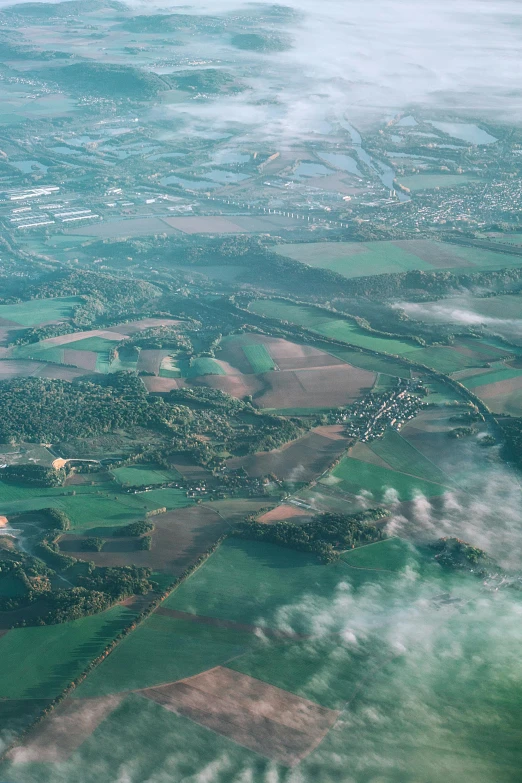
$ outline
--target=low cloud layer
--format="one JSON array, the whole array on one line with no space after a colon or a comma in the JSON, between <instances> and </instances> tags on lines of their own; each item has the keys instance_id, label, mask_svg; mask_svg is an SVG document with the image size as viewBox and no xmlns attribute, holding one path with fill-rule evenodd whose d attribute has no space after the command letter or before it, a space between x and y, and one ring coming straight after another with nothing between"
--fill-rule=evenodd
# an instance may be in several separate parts
<instances>
[{"instance_id":1,"label":"low cloud layer","mask_svg":"<svg viewBox=\"0 0 522 783\"><path fill-rule=\"evenodd\" d=\"M496 335L519 342L522 341L522 318L501 318L484 315L478 312L472 298L464 296L459 296L432 303L422 303L400 302L394 306L403 311L412 319L438 323L460 325L470 327L483 327L488 331Z\"/></svg>"},{"instance_id":2,"label":"low cloud layer","mask_svg":"<svg viewBox=\"0 0 522 783\"><path fill-rule=\"evenodd\" d=\"M212 124L213 132L243 132L248 127L252 136L262 135L264 139L293 140L324 132L327 121L346 118L361 125L367 120L383 119L414 105L429 113L447 112L451 116L471 116L481 120L522 120L522 88L520 84L520 32L522 24L522 6L513 0L424 0L371 0L367 4L352 0L322 0L290 0L283 6L296 13L272 13L270 4L218 0L180 6L169 0L130 0L126 3L134 14L173 13L219 16L232 22L239 17L259 18L259 30L281 35L291 45L287 51L259 53L237 49L226 29L217 35L191 36L190 45L181 48L196 60L226 66L243 79L249 89L237 95L204 102L191 101L163 110L163 117L183 116L192 130ZM10 0L0 0L0 8L14 5Z\"/></svg>"}]
</instances>

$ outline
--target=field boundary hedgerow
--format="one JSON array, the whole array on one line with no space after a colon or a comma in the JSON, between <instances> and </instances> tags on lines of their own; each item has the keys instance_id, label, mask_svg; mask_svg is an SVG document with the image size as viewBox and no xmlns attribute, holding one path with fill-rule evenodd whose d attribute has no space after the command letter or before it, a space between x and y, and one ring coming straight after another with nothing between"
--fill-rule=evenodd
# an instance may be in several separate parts
<instances>
[{"instance_id":1,"label":"field boundary hedgerow","mask_svg":"<svg viewBox=\"0 0 522 783\"><path fill-rule=\"evenodd\" d=\"M38 715L31 723L6 746L0 754L0 762L5 760L12 749L22 743L26 737L66 699L86 678L92 671L116 649L121 642L150 616L166 598L170 596L180 585L197 571L219 547L228 536L226 532L214 542L160 594L155 597L148 606L133 619L105 648L96 658L92 659L80 674L61 691Z\"/></svg>"}]
</instances>

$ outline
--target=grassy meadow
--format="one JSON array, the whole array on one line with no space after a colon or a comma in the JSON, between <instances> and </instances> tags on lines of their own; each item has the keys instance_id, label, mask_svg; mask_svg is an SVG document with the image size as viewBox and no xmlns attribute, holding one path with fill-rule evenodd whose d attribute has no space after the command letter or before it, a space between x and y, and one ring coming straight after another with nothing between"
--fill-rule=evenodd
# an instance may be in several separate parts
<instances>
[{"instance_id":1,"label":"grassy meadow","mask_svg":"<svg viewBox=\"0 0 522 783\"><path fill-rule=\"evenodd\" d=\"M78 297L64 297L66 298L43 299L36 299L25 302L6 305L0 305L0 318L11 321L23 327L32 327L53 321L61 321L66 320L72 317L74 309L81 304L83 300Z\"/></svg>"},{"instance_id":2,"label":"grassy meadow","mask_svg":"<svg viewBox=\"0 0 522 783\"><path fill-rule=\"evenodd\" d=\"M306 554L241 540L229 540L163 604L204 616L259 624L268 618L268 626L286 631L288 638L261 637L230 624L223 628L201 621L153 614L96 668L73 695L76 703L120 691L124 698L71 754L53 764L41 761L4 763L0 768L1 777L14 783L54 783L58 780L97 783L101 779L116 783L123 768L128 783L168 779L225 783L236 781L292 783L296 780L325 783L343 780L350 769L350 783L383 780L392 783L457 783L464 781L515 783L522 760L519 737L522 696L522 666L516 653L522 640L522 630L513 620L520 608L512 591L486 594L474 576L443 571L430 555L394 538L344 553L338 563L323 567ZM339 712L334 728L291 770L143 697L138 689L190 676L217 664ZM46 693L40 668L34 696ZM20 695L14 685L7 689L13 698ZM444 609L444 595L456 602ZM218 694L217 698L229 699L233 694ZM256 590L244 588L250 581Z\"/></svg>"}]
</instances>

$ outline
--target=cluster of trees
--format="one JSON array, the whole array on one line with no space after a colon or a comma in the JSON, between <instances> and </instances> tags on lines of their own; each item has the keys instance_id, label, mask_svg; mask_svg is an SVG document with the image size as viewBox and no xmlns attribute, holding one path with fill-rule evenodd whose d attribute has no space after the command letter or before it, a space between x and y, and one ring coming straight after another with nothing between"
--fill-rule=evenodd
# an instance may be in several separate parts
<instances>
[{"instance_id":1,"label":"cluster of trees","mask_svg":"<svg viewBox=\"0 0 522 783\"><path fill-rule=\"evenodd\" d=\"M35 512L39 520L44 522L44 525L53 530L65 531L69 530L71 526L70 519L64 511L54 508L45 508Z\"/></svg>"},{"instance_id":2,"label":"cluster of trees","mask_svg":"<svg viewBox=\"0 0 522 783\"><path fill-rule=\"evenodd\" d=\"M316 516L310 523L298 524L287 521L283 521L270 525L259 523L254 520L247 520L236 528L232 534L238 537L273 543L289 548L316 553L322 563L331 563L339 557L338 551L347 549L380 540L386 537L383 529L371 524L386 517L390 513L383 509L377 508L351 515L327 513Z\"/></svg>"},{"instance_id":3,"label":"cluster of trees","mask_svg":"<svg viewBox=\"0 0 522 783\"><path fill-rule=\"evenodd\" d=\"M520 468L522 468L522 416L515 418L503 418L499 423L505 439L505 445L503 451L503 456L510 461L514 463Z\"/></svg>"},{"instance_id":4,"label":"cluster of trees","mask_svg":"<svg viewBox=\"0 0 522 783\"><path fill-rule=\"evenodd\" d=\"M126 347L133 346L144 349L157 349L180 350L188 352L192 352L192 344L184 326L174 325L153 326L140 331L130 337L121 345Z\"/></svg>"},{"instance_id":5,"label":"cluster of trees","mask_svg":"<svg viewBox=\"0 0 522 783\"><path fill-rule=\"evenodd\" d=\"M219 390L205 387L185 387L170 391L167 397L168 401L174 404L184 404L194 407L209 407L232 413L236 413L247 409L252 411L252 406L227 394Z\"/></svg>"},{"instance_id":6,"label":"cluster of trees","mask_svg":"<svg viewBox=\"0 0 522 783\"><path fill-rule=\"evenodd\" d=\"M115 534L119 537L139 537L152 532L154 529L154 524L147 520L142 520L133 522L125 526L119 527L115 530Z\"/></svg>"},{"instance_id":7,"label":"cluster of trees","mask_svg":"<svg viewBox=\"0 0 522 783\"><path fill-rule=\"evenodd\" d=\"M475 571L479 568L479 574L482 574L486 568L497 567L496 565L485 551L466 542L456 537L445 537L439 539L430 545L431 549L435 552L435 559L443 566L448 568L470 570Z\"/></svg>"},{"instance_id":8,"label":"cluster of trees","mask_svg":"<svg viewBox=\"0 0 522 783\"><path fill-rule=\"evenodd\" d=\"M103 538L97 537L89 537L85 539L81 543L82 550L87 551L99 552L103 549L104 543Z\"/></svg>"},{"instance_id":9,"label":"cluster of trees","mask_svg":"<svg viewBox=\"0 0 522 783\"><path fill-rule=\"evenodd\" d=\"M456 439L460 439L474 434L476 429L472 426L467 426L465 427L458 427L453 429L448 433L450 438Z\"/></svg>"},{"instance_id":10,"label":"cluster of trees","mask_svg":"<svg viewBox=\"0 0 522 783\"><path fill-rule=\"evenodd\" d=\"M80 382L73 384L65 381L40 378L21 378L0 382L0 407L2 414L0 425L0 441L7 442L13 439L41 442L54 442L76 437L83 437L113 430L118 427L126 427L136 425L159 427L163 421L157 410L157 406L148 401L146 392L140 380L132 375L122 373L100 378L100 382Z\"/></svg>"},{"instance_id":11,"label":"cluster of trees","mask_svg":"<svg viewBox=\"0 0 522 783\"><path fill-rule=\"evenodd\" d=\"M110 315L115 317L119 314L126 316L130 313L138 312L149 305L155 310L154 305L161 293L159 287L144 281L117 277L106 273L77 269L73 270L62 268L42 277L36 283L30 282L20 288L19 297L22 300L75 296L82 297L85 301L74 310L74 322L78 327L92 324L97 319Z\"/></svg>"},{"instance_id":12,"label":"cluster of trees","mask_svg":"<svg viewBox=\"0 0 522 783\"><path fill-rule=\"evenodd\" d=\"M0 590L0 610L9 610L26 607L37 602L40 609L39 615L33 609L31 616L36 624L54 624L68 621L101 611L131 595L148 593L154 586L149 569L134 566L105 568L81 561L60 552L58 542L64 531L70 529L70 520L64 512L58 509L49 508L27 512L18 519L18 524L30 523L31 527L27 528L26 547L32 554L16 551L9 552L0 562L0 581L10 579L11 590ZM100 551L104 543L102 538L93 537L85 539L83 548L89 551ZM57 575L64 575L71 586L56 589ZM153 526L145 521L142 526L148 533ZM141 548L150 548L150 543L146 543ZM33 527L37 528L35 534L30 532Z\"/></svg>"},{"instance_id":13,"label":"cluster of trees","mask_svg":"<svg viewBox=\"0 0 522 783\"><path fill-rule=\"evenodd\" d=\"M0 477L3 481L23 484L36 487L57 487L62 486L66 478L66 474L64 470L31 463L24 463L5 466L0 472Z\"/></svg>"},{"instance_id":14,"label":"cluster of trees","mask_svg":"<svg viewBox=\"0 0 522 783\"><path fill-rule=\"evenodd\" d=\"M39 599L51 590L51 583L50 579L53 575L53 571L36 558L14 551L3 551L0 563L0 611L8 611L24 607Z\"/></svg>"},{"instance_id":15,"label":"cluster of trees","mask_svg":"<svg viewBox=\"0 0 522 783\"><path fill-rule=\"evenodd\" d=\"M72 384L65 381L39 378L21 378L0 382L0 405L3 415L0 425L0 441L15 442L21 440L43 442L55 442L91 436L117 429L139 426L161 432L165 437L171 451L188 453L202 465L220 464L223 451L239 455L273 449L300 436L304 431L300 421L256 412L250 406L221 393L208 390L192 390L181 394L187 405L175 404L176 394L166 398L149 396L138 377L127 373L116 373L97 378L95 382L78 381ZM248 422L242 413L248 409L249 413Z\"/></svg>"}]
</instances>

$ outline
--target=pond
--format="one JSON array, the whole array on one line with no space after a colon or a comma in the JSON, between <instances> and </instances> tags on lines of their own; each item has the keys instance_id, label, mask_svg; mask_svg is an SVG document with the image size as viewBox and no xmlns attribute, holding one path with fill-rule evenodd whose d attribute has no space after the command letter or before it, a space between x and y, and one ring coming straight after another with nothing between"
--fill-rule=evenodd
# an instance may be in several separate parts
<instances>
[{"instance_id":1,"label":"pond","mask_svg":"<svg viewBox=\"0 0 522 783\"><path fill-rule=\"evenodd\" d=\"M354 158L350 157L349 155L338 153L322 153L318 156L336 168L345 171L361 176L361 173Z\"/></svg>"},{"instance_id":2,"label":"pond","mask_svg":"<svg viewBox=\"0 0 522 783\"><path fill-rule=\"evenodd\" d=\"M217 183L201 180L189 180L173 175L160 179L160 184L165 185L172 183L178 184L187 189L192 190L209 190L218 187Z\"/></svg>"},{"instance_id":3,"label":"pond","mask_svg":"<svg viewBox=\"0 0 522 783\"><path fill-rule=\"evenodd\" d=\"M313 177L326 175L331 173L328 168L321 164L309 162L301 162L295 171L295 175L299 177Z\"/></svg>"},{"instance_id":4,"label":"pond","mask_svg":"<svg viewBox=\"0 0 522 783\"><path fill-rule=\"evenodd\" d=\"M216 152L213 157L213 164L226 164L230 165L247 163L250 159L250 154L242 153L228 149L223 149Z\"/></svg>"},{"instance_id":5,"label":"pond","mask_svg":"<svg viewBox=\"0 0 522 783\"><path fill-rule=\"evenodd\" d=\"M395 176L394 170L389 166L380 161L376 161L366 152L362 146L362 138L359 132L349 123L345 120L340 122L341 126L347 130L350 135L356 153L360 160L366 164L371 170L375 172L385 187L391 190L395 188L394 182ZM398 189L396 192L398 200L402 202L406 202L411 200L409 196Z\"/></svg>"},{"instance_id":6,"label":"pond","mask_svg":"<svg viewBox=\"0 0 522 783\"><path fill-rule=\"evenodd\" d=\"M48 167L34 160L27 160L25 161L10 161L12 165L19 169L23 173L27 174L32 173L36 170L34 169L47 173Z\"/></svg>"},{"instance_id":7,"label":"pond","mask_svg":"<svg viewBox=\"0 0 522 783\"><path fill-rule=\"evenodd\" d=\"M430 121L429 123L439 130L455 138L460 139L469 143L478 145L481 144L490 144L499 140L475 124L463 123L442 122Z\"/></svg>"},{"instance_id":8,"label":"pond","mask_svg":"<svg viewBox=\"0 0 522 783\"><path fill-rule=\"evenodd\" d=\"M215 182L225 184L233 182L240 182L249 178L249 175L244 174L235 172L231 172L222 170L214 170L205 173L205 176Z\"/></svg>"},{"instance_id":9,"label":"pond","mask_svg":"<svg viewBox=\"0 0 522 783\"><path fill-rule=\"evenodd\" d=\"M397 126L402 127L412 127L417 125L418 124L414 117L410 115L409 115L402 118L396 124Z\"/></svg>"}]
</instances>

